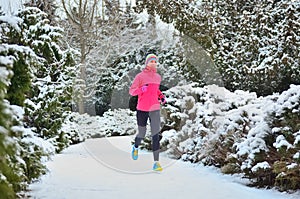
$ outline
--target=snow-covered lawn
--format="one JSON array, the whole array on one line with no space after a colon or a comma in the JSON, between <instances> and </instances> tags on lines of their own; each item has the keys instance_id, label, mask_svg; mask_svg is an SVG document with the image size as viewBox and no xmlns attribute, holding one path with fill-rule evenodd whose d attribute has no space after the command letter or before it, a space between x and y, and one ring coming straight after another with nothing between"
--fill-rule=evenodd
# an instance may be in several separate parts
<instances>
[{"instance_id":1,"label":"snow-covered lawn","mask_svg":"<svg viewBox=\"0 0 300 199\"><path fill-rule=\"evenodd\" d=\"M300 193L292 194L281 193L274 190L269 190L252 188L245 186L242 180L237 177L226 176L221 174L215 169L168 158L165 154L161 155L161 163L164 168L163 172L157 173L152 171L152 153L145 151L141 151L138 161L133 161L130 156L132 135L117 137L93 139L89 139L82 143L70 146L60 154L54 156L52 160L46 163L49 171L40 181L30 185L31 190L30 195L35 199L80 199L84 198L93 199L113 199L117 198L128 199L136 198L151 199L155 198L160 199L179 199L183 198L196 199L202 198L209 199L285 199L293 199L300 198Z\"/></svg>"}]
</instances>

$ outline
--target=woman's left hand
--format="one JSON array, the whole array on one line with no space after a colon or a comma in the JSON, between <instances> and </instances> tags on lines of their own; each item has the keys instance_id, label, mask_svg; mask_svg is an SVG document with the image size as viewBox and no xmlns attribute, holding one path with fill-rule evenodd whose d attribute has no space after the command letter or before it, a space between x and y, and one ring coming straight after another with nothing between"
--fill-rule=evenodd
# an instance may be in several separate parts
<instances>
[{"instance_id":1,"label":"woman's left hand","mask_svg":"<svg viewBox=\"0 0 300 199\"><path fill-rule=\"evenodd\" d=\"M164 105L166 103L166 99L164 95L162 94L159 95L159 100L162 105Z\"/></svg>"}]
</instances>

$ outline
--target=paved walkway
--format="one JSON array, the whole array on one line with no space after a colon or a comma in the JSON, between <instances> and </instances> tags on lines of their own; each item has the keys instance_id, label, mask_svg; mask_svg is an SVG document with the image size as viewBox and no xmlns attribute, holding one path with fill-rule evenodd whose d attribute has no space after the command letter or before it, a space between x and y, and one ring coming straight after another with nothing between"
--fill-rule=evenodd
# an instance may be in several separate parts
<instances>
[{"instance_id":1,"label":"paved walkway","mask_svg":"<svg viewBox=\"0 0 300 199\"><path fill-rule=\"evenodd\" d=\"M42 178L40 182L35 183L30 186L32 198L37 199L81 199L85 198L90 199L131 199L135 198L150 199L180 199L184 198L193 199L274 199L295 199L300 196L292 196L269 190L261 190L247 187L237 182L237 179L229 176L224 176L213 169L182 162L170 159L162 155L160 160L161 164L164 168L163 172L152 172L152 153L146 152L141 152L137 161L131 160L131 143L132 137L120 137L96 139L92 139L80 144L72 146L67 149L62 153L55 156L52 161L47 162L49 173Z\"/></svg>"}]
</instances>

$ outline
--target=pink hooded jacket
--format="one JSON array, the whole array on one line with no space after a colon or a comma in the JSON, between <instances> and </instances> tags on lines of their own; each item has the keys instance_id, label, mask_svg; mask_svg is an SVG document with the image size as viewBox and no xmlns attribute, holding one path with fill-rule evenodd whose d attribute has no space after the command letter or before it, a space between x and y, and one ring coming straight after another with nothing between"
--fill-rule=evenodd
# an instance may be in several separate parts
<instances>
[{"instance_id":1,"label":"pink hooded jacket","mask_svg":"<svg viewBox=\"0 0 300 199\"><path fill-rule=\"evenodd\" d=\"M162 93L159 89L160 84L161 80L161 76L157 73L156 74L156 69L152 69L146 68L143 71L136 75L136 76L129 90L129 94L133 96L134 96L138 95L138 99L137 110L145 111L149 111L160 110L160 103L158 99L159 98L164 97ZM141 88L145 85L148 85L147 90L146 92L143 92Z\"/></svg>"}]
</instances>

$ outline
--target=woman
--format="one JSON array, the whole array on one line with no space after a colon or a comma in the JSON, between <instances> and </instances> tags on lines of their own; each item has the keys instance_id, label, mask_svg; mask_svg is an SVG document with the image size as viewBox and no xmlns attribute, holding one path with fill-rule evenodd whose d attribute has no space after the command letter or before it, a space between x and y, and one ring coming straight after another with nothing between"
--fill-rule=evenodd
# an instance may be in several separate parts
<instances>
[{"instance_id":1,"label":"woman","mask_svg":"<svg viewBox=\"0 0 300 199\"><path fill-rule=\"evenodd\" d=\"M153 170L158 171L162 171L162 167L159 163L159 153L160 145L159 141L160 123L160 103L164 104L166 102L165 97L159 89L160 84L161 80L161 76L157 72L157 64L158 60L156 55L150 53L146 58L144 70L138 74L135 77L129 91L130 95L134 96L138 95L137 111L137 115L138 133L135 138L135 142L132 151L132 158L137 161L138 157L138 148L141 142L144 138L146 133L146 126L149 117L150 122L152 141L152 146L154 161Z\"/></svg>"}]
</instances>

